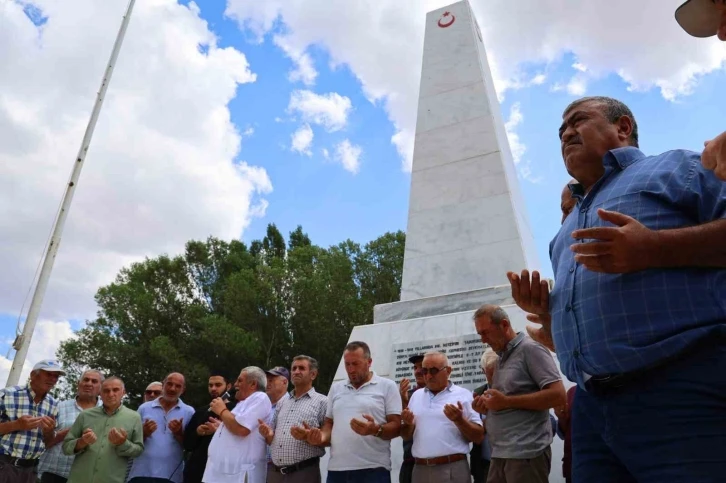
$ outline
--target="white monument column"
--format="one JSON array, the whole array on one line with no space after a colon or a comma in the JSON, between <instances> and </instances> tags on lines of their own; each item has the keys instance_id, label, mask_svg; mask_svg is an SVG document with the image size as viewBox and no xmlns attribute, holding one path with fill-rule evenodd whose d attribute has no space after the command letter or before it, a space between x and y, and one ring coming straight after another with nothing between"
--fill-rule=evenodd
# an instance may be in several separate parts
<instances>
[{"instance_id":1,"label":"white monument column","mask_svg":"<svg viewBox=\"0 0 726 483\"><path fill-rule=\"evenodd\" d=\"M526 330L526 314L514 305L506 275L508 270L539 269L539 264L486 55L481 32L467 0L430 12L427 16L418 109L402 286L401 301L374 307L374 324L355 327L349 340L366 341L371 347L374 371L380 376L399 381L404 377L414 378L409 356L431 350L445 351L452 367L451 382L471 390L485 382L479 361L485 348L475 330L472 318L474 311L483 304L500 305L507 311L516 331ZM561 482L562 442L556 438L553 447L551 482ZM397 482L402 456L401 439L392 440L392 480ZM335 376L336 381L348 379L341 361Z\"/></svg>"}]
</instances>

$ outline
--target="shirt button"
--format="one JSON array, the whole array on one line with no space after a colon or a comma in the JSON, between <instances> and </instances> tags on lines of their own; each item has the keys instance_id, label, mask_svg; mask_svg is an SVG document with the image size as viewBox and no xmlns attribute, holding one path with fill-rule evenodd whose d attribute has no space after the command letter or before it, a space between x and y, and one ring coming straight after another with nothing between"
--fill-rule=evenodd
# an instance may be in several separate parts
<instances>
[{"instance_id":1,"label":"shirt button","mask_svg":"<svg viewBox=\"0 0 726 483\"><path fill-rule=\"evenodd\" d=\"M571 268L569 269L569 273L573 273L575 270L574 266L573 268Z\"/></svg>"},{"instance_id":2,"label":"shirt button","mask_svg":"<svg viewBox=\"0 0 726 483\"><path fill-rule=\"evenodd\" d=\"M573 352L573 356L576 358L579 357L580 353L578 350L576 350Z\"/></svg>"},{"instance_id":3,"label":"shirt button","mask_svg":"<svg viewBox=\"0 0 726 483\"><path fill-rule=\"evenodd\" d=\"M586 213L587 211L587 209L585 208L583 208L579 211L582 213Z\"/></svg>"},{"instance_id":4,"label":"shirt button","mask_svg":"<svg viewBox=\"0 0 726 483\"><path fill-rule=\"evenodd\" d=\"M565 307L565 311L567 312L571 311L571 307L572 306L568 305Z\"/></svg>"}]
</instances>

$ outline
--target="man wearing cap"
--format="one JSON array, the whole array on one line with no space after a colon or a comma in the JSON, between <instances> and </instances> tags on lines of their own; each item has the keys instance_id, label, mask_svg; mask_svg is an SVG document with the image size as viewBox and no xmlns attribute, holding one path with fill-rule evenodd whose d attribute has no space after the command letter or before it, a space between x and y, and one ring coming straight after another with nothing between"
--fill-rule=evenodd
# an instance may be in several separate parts
<instances>
[{"instance_id":1,"label":"man wearing cap","mask_svg":"<svg viewBox=\"0 0 726 483\"><path fill-rule=\"evenodd\" d=\"M399 385L399 391L401 396L403 409L407 408L412 394L419 389L424 388L426 384L425 379L421 370L424 354L415 354L408 359L410 363L414 365L414 374L416 387L410 387L410 382L408 378L402 379ZM415 464L415 460L412 454L413 439L407 440L403 439L403 446L404 453L403 460L399 474L399 483L411 483L413 471Z\"/></svg>"},{"instance_id":2,"label":"man wearing cap","mask_svg":"<svg viewBox=\"0 0 726 483\"><path fill-rule=\"evenodd\" d=\"M320 483L321 479L319 466L321 457L326 453L323 448L311 445L306 441L309 428L321 428L325 421L327 406L327 397L316 392L312 385L318 374L318 362L314 358L304 355L294 357L292 364L292 379L294 390L290 397L278 403L270 425L260 422L259 431L270 448L272 460L268 467L267 483Z\"/></svg>"},{"instance_id":3,"label":"man wearing cap","mask_svg":"<svg viewBox=\"0 0 726 483\"><path fill-rule=\"evenodd\" d=\"M156 400L162 393L162 382L154 382L150 383L147 387L144 392L144 402L148 402Z\"/></svg>"},{"instance_id":4,"label":"man wearing cap","mask_svg":"<svg viewBox=\"0 0 726 483\"><path fill-rule=\"evenodd\" d=\"M58 402L59 416L57 420L57 430L56 437L46 445L46 452L41 456L38 471L41 483L65 483L68 478L74 458L63 453L61 444L75 421L82 411L95 407L101 404L99 397L101 390L101 384L104 379L102 374L96 370L87 370L81 376L78 382L76 398Z\"/></svg>"},{"instance_id":5,"label":"man wearing cap","mask_svg":"<svg viewBox=\"0 0 726 483\"><path fill-rule=\"evenodd\" d=\"M285 400L289 399L290 395L287 390L289 385L289 372L285 367L277 366L269 370L265 371L267 382L266 391L271 403L271 411L265 421L268 425L272 424L275 413ZM268 466L272 464L271 453L269 446L267 449L267 458Z\"/></svg>"},{"instance_id":6,"label":"man wearing cap","mask_svg":"<svg viewBox=\"0 0 726 483\"><path fill-rule=\"evenodd\" d=\"M182 445L184 434L184 430L194 413L194 409L181 400L181 396L185 391L185 377L179 373L171 373L163 380L162 395L155 400L143 404L139 407L138 412L143 422L144 452L134 460L129 477L129 483L160 483L165 482L181 483L183 472L183 450Z\"/></svg>"},{"instance_id":7,"label":"man wearing cap","mask_svg":"<svg viewBox=\"0 0 726 483\"><path fill-rule=\"evenodd\" d=\"M721 41L726 41L726 0L688 0L677 9L675 15L677 21L686 32L694 37L705 38L717 35ZM726 180L726 131L712 140L705 143L705 148L702 154L702 164L708 169L714 170L716 176L722 180Z\"/></svg>"},{"instance_id":8,"label":"man wearing cap","mask_svg":"<svg viewBox=\"0 0 726 483\"><path fill-rule=\"evenodd\" d=\"M33 483L36 479L36 468L47 444L51 443L55 437L55 429L58 416L58 402L48 393L56 384L60 376L65 374L59 363L53 360L43 360L36 364L31 371L29 385L0 388L0 483Z\"/></svg>"}]
</instances>

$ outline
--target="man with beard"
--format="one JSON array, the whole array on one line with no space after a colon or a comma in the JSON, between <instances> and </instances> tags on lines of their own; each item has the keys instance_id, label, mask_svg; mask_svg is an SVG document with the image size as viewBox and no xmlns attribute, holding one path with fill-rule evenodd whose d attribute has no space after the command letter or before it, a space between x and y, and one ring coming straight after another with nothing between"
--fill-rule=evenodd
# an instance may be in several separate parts
<instances>
[{"instance_id":1,"label":"man with beard","mask_svg":"<svg viewBox=\"0 0 726 483\"><path fill-rule=\"evenodd\" d=\"M0 483L34 483L36 479L35 470L46 447L54 439L58 407L57 402L49 393L56 384L60 375L66 375L59 363L53 360L43 360L32 368L29 385L9 387L0 390Z\"/></svg>"},{"instance_id":2,"label":"man with beard","mask_svg":"<svg viewBox=\"0 0 726 483\"><path fill-rule=\"evenodd\" d=\"M63 443L63 452L67 455L75 455L68 481L70 483L123 483L125 479L128 459L138 456L144 449L141 419L138 413L123 406L122 401L125 391L123 380L117 377L111 377L102 382L101 393L102 405L82 412L72 426Z\"/></svg>"},{"instance_id":3,"label":"man with beard","mask_svg":"<svg viewBox=\"0 0 726 483\"><path fill-rule=\"evenodd\" d=\"M156 400L144 403L139 407L138 412L143 422L144 443L145 447L144 452L134 460L129 477L129 483L181 483L183 472L183 451L182 444L184 437L184 430L189 421L194 414L194 409L183 402L179 397L185 392L185 377L179 373L171 373L163 381L162 395Z\"/></svg>"},{"instance_id":4,"label":"man with beard","mask_svg":"<svg viewBox=\"0 0 726 483\"><path fill-rule=\"evenodd\" d=\"M101 385L104 378L98 370L88 370L83 373L78 381L77 394L74 399L63 401L58 404L59 414L56 428L57 432L55 438L46 445L46 452L41 456L38 471L42 483L66 483L69 475L74 458L63 453L61 444L75 421L82 411L95 407L101 404L99 397L101 390Z\"/></svg>"},{"instance_id":5,"label":"man with beard","mask_svg":"<svg viewBox=\"0 0 726 483\"><path fill-rule=\"evenodd\" d=\"M183 476L184 483L201 483L208 457L208 448L218 424L219 417L209 409L209 403L197 409L186 428L184 435L184 449L190 453L190 458L186 461ZM228 391L232 388L226 377L218 371L209 376L208 389L211 400L222 398L226 400L230 400ZM235 401L228 401L227 410L232 410L235 405Z\"/></svg>"}]
</instances>

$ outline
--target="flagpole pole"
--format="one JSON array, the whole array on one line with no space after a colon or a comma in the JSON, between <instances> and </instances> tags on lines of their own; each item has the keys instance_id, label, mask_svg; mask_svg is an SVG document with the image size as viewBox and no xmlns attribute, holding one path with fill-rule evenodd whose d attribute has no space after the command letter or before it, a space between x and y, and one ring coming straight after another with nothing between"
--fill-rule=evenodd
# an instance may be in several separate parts
<instances>
[{"instance_id":1,"label":"flagpole pole","mask_svg":"<svg viewBox=\"0 0 726 483\"><path fill-rule=\"evenodd\" d=\"M7 386L17 385L26 359L28 350L37 321L59 246L63 230L86 156L103 103L134 7L135 0L129 0L129 2L110 56L95 102L78 154L75 159L70 180L66 186L62 203L53 227L52 234L45 252L41 270L22 333L15 340L13 347L16 351L7 381Z\"/></svg>"}]
</instances>

